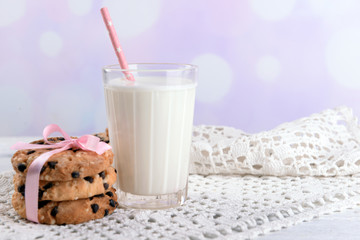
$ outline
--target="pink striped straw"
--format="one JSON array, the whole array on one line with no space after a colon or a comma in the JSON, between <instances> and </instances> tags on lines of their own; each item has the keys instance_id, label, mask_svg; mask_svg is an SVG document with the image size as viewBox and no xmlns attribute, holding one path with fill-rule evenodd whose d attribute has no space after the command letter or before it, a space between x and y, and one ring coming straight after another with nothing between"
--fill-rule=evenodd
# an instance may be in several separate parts
<instances>
[{"instance_id":1,"label":"pink striped straw","mask_svg":"<svg viewBox=\"0 0 360 240\"><path fill-rule=\"evenodd\" d=\"M105 7L104 7L100 9L105 24L109 33L110 38L115 51L117 57L121 68L124 69L128 69L128 64L125 57L116 33L114 26L107 8ZM135 81L134 76L129 72L125 72L127 79L131 81Z\"/></svg>"}]
</instances>

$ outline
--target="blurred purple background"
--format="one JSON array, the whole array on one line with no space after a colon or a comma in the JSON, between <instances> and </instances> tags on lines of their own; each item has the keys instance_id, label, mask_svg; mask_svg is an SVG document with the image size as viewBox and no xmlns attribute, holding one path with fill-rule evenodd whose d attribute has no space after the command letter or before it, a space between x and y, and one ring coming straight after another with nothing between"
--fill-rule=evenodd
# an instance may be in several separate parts
<instances>
[{"instance_id":1,"label":"blurred purple background","mask_svg":"<svg viewBox=\"0 0 360 240\"><path fill-rule=\"evenodd\" d=\"M232 126L250 132L256 132L272 128L285 121L290 121L322 110L340 105L347 105L353 108L356 114L360 116L360 0L254 0L244 1L232 0L222 1L200 0L194 1L136 0L106 1L84 0L52 1L0 0L0 115L0 136L40 135L44 126L50 123L57 123L72 135L103 131L106 126L101 67L117 62L99 11L102 6L108 6L124 50L129 62L172 62L193 63L199 65L200 69L194 124L211 124Z\"/></svg>"}]
</instances>

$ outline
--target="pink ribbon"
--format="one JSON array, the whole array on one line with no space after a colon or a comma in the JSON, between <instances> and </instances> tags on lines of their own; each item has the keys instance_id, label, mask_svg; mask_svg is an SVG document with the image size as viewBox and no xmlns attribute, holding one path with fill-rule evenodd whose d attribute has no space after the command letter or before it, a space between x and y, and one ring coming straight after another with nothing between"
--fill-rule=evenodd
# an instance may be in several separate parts
<instances>
[{"instance_id":1,"label":"pink ribbon","mask_svg":"<svg viewBox=\"0 0 360 240\"><path fill-rule=\"evenodd\" d=\"M39 178L41 170L46 161L54 154L58 153L71 148L78 148L84 150L93 151L100 155L111 148L111 146L105 143L100 141L98 137L91 135L85 135L77 139L73 139L56 124L50 124L44 128L43 132L44 142L48 144L41 145L19 142L10 147L14 150L31 149L37 149L52 148L56 149L42 154L33 161L28 168L26 179L25 196L26 216L28 220L38 223L38 200ZM62 134L65 140L60 142L54 143L47 140L48 136L54 132L58 132Z\"/></svg>"}]
</instances>

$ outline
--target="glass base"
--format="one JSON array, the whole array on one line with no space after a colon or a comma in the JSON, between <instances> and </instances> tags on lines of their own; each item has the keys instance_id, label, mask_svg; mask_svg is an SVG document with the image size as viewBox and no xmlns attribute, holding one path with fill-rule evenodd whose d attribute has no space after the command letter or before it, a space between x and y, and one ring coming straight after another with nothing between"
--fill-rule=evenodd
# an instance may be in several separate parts
<instances>
[{"instance_id":1,"label":"glass base","mask_svg":"<svg viewBox=\"0 0 360 240\"><path fill-rule=\"evenodd\" d=\"M151 196L136 195L122 191L121 189L117 189L118 201L121 207L137 209L163 209L175 207L183 205L187 197L187 184L185 188L175 193L159 195Z\"/></svg>"}]
</instances>

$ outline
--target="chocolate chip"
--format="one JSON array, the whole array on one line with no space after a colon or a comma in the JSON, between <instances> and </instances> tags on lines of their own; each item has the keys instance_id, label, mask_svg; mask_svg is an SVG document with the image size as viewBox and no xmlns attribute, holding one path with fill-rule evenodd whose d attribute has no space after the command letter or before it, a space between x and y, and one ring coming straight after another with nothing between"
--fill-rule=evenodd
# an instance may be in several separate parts
<instances>
[{"instance_id":1,"label":"chocolate chip","mask_svg":"<svg viewBox=\"0 0 360 240\"><path fill-rule=\"evenodd\" d=\"M54 183L50 182L48 183L42 187L44 188L42 189L46 190L54 186L53 185L53 184Z\"/></svg>"},{"instance_id":2,"label":"chocolate chip","mask_svg":"<svg viewBox=\"0 0 360 240\"><path fill-rule=\"evenodd\" d=\"M108 183L104 183L103 185L105 190L107 190L109 188L109 184Z\"/></svg>"},{"instance_id":3,"label":"chocolate chip","mask_svg":"<svg viewBox=\"0 0 360 240\"><path fill-rule=\"evenodd\" d=\"M91 206L93 213L96 213L99 209L99 205L97 204L92 204Z\"/></svg>"},{"instance_id":4,"label":"chocolate chip","mask_svg":"<svg viewBox=\"0 0 360 240\"><path fill-rule=\"evenodd\" d=\"M108 143L109 143L109 140L107 140L103 142Z\"/></svg>"},{"instance_id":5,"label":"chocolate chip","mask_svg":"<svg viewBox=\"0 0 360 240\"><path fill-rule=\"evenodd\" d=\"M41 141L36 142L35 144L38 144L43 145L45 142L41 140Z\"/></svg>"},{"instance_id":6,"label":"chocolate chip","mask_svg":"<svg viewBox=\"0 0 360 240\"><path fill-rule=\"evenodd\" d=\"M107 191L109 192L106 192L106 195L110 197L113 197L113 193L111 191Z\"/></svg>"},{"instance_id":7,"label":"chocolate chip","mask_svg":"<svg viewBox=\"0 0 360 240\"><path fill-rule=\"evenodd\" d=\"M55 167L58 162L51 161L49 162L48 163L49 168L54 169L55 169Z\"/></svg>"},{"instance_id":8,"label":"chocolate chip","mask_svg":"<svg viewBox=\"0 0 360 240\"><path fill-rule=\"evenodd\" d=\"M58 140L62 141L66 140L62 137L58 137Z\"/></svg>"},{"instance_id":9,"label":"chocolate chip","mask_svg":"<svg viewBox=\"0 0 360 240\"><path fill-rule=\"evenodd\" d=\"M47 166L43 166L40 173L41 174L45 171L46 167Z\"/></svg>"},{"instance_id":10,"label":"chocolate chip","mask_svg":"<svg viewBox=\"0 0 360 240\"><path fill-rule=\"evenodd\" d=\"M109 200L109 204L111 207L115 207L116 205L115 201L112 199Z\"/></svg>"},{"instance_id":11,"label":"chocolate chip","mask_svg":"<svg viewBox=\"0 0 360 240\"><path fill-rule=\"evenodd\" d=\"M43 190L39 189L38 193L38 197L40 201L42 197L44 192Z\"/></svg>"},{"instance_id":12,"label":"chocolate chip","mask_svg":"<svg viewBox=\"0 0 360 240\"><path fill-rule=\"evenodd\" d=\"M23 163L19 163L17 167L20 172L24 172L26 168L26 165Z\"/></svg>"},{"instance_id":13,"label":"chocolate chip","mask_svg":"<svg viewBox=\"0 0 360 240\"><path fill-rule=\"evenodd\" d=\"M101 198L105 196L106 195L102 194L97 194L99 195L95 195L92 197Z\"/></svg>"},{"instance_id":14,"label":"chocolate chip","mask_svg":"<svg viewBox=\"0 0 360 240\"><path fill-rule=\"evenodd\" d=\"M27 155L29 155L35 152L35 150L31 150L27 152Z\"/></svg>"},{"instance_id":15,"label":"chocolate chip","mask_svg":"<svg viewBox=\"0 0 360 240\"><path fill-rule=\"evenodd\" d=\"M115 172L116 174L117 172L116 168L115 170L114 168Z\"/></svg>"},{"instance_id":16,"label":"chocolate chip","mask_svg":"<svg viewBox=\"0 0 360 240\"><path fill-rule=\"evenodd\" d=\"M79 178L80 175L79 172L75 171L71 173L71 176L74 178Z\"/></svg>"},{"instance_id":17,"label":"chocolate chip","mask_svg":"<svg viewBox=\"0 0 360 240\"><path fill-rule=\"evenodd\" d=\"M108 215L109 214L109 210L107 209L105 209L104 216L104 217Z\"/></svg>"},{"instance_id":18,"label":"chocolate chip","mask_svg":"<svg viewBox=\"0 0 360 240\"><path fill-rule=\"evenodd\" d=\"M99 195L95 195L91 197L89 197L89 200L92 201L94 197L95 198L101 198L106 196L103 194L97 194Z\"/></svg>"},{"instance_id":19,"label":"chocolate chip","mask_svg":"<svg viewBox=\"0 0 360 240\"><path fill-rule=\"evenodd\" d=\"M51 216L55 217L57 215L58 211L58 207L56 206L52 209L51 214Z\"/></svg>"},{"instance_id":20,"label":"chocolate chip","mask_svg":"<svg viewBox=\"0 0 360 240\"><path fill-rule=\"evenodd\" d=\"M103 171L99 173L99 176L103 179L105 179L105 172Z\"/></svg>"},{"instance_id":21,"label":"chocolate chip","mask_svg":"<svg viewBox=\"0 0 360 240\"><path fill-rule=\"evenodd\" d=\"M22 193L25 192L25 185L23 185L25 184L18 186L18 190L17 188L18 192Z\"/></svg>"},{"instance_id":22,"label":"chocolate chip","mask_svg":"<svg viewBox=\"0 0 360 240\"><path fill-rule=\"evenodd\" d=\"M88 176L83 179L89 182L92 183L93 183L94 179L92 178L94 177Z\"/></svg>"},{"instance_id":23,"label":"chocolate chip","mask_svg":"<svg viewBox=\"0 0 360 240\"><path fill-rule=\"evenodd\" d=\"M49 203L50 201L51 200L46 200L44 201L39 201L38 204L38 209L42 208L43 207Z\"/></svg>"},{"instance_id":24,"label":"chocolate chip","mask_svg":"<svg viewBox=\"0 0 360 240\"><path fill-rule=\"evenodd\" d=\"M71 150L75 153L81 149L73 149Z\"/></svg>"},{"instance_id":25,"label":"chocolate chip","mask_svg":"<svg viewBox=\"0 0 360 240\"><path fill-rule=\"evenodd\" d=\"M25 185L18 186L18 189L17 189L19 193L21 193L24 198L25 196Z\"/></svg>"}]
</instances>

